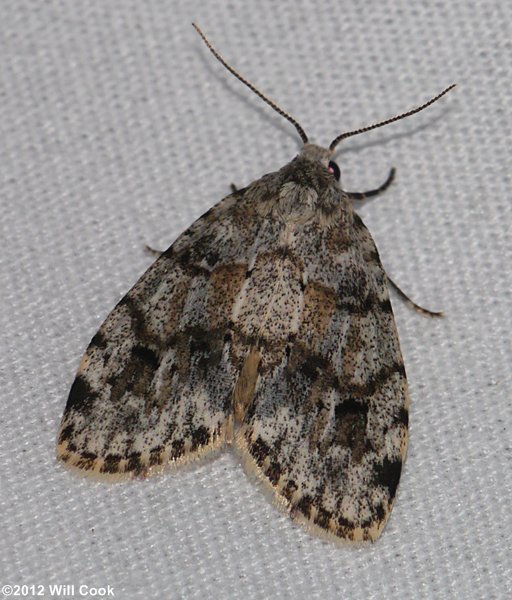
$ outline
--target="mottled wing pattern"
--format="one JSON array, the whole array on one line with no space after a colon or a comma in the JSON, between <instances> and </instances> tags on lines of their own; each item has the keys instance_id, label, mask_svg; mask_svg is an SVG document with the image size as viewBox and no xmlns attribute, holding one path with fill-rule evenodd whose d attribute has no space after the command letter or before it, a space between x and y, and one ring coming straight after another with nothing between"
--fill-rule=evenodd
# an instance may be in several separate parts
<instances>
[{"instance_id":1,"label":"mottled wing pattern","mask_svg":"<svg viewBox=\"0 0 512 600\"><path fill-rule=\"evenodd\" d=\"M261 217L252 211L242 189L222 201L192 225L146 272L113 310L92 340L82 360L68 399L58 439L58 456L69 464L96 475L123 477L146 473L168 462L184 462L221 446L231 434L233 423L232 395L238 367L230 351L230 317L233 304L244 283L250 257L258 252ZM261 195L266 195L265 180L260 180Z\"/></svg>"},{"instance_id":2,"label":"mottled wing pattern","mask_svg":"<svg viewBox=\"0 0 512 600\"><path fill-rule=\"evenodd\" d=\"M404 367L388 294L387 283L373 240L322 160L328 151L306 144L299 158L225 199L196 222L146 272L104 322L83 357L67 403L59 436L58 454L65 462L95 474L117 477L146 474L167 463L181 463L200 456L235 439L249 466L256 471L294 518L319 533L354 541L377 539L392 507L407 443L408 399Z\"/></svg>"},{"instance_id":3,"label":"mottled wing pattern","mask_svg":"<svg viewBox=\"0 0 512 600\"><path fill-rule=\"evenodd\" d=\"M247 357L247 380L244 386L242 424L235 441L247 458L246 462L273 490L277 499L291 512L292 517L317 533L353 541L377 539L392 507L407 446L408 392L397 332L388 295L387 280L371 235L343 197L339 201L343 210L330 214L321 211L306 224L290 222L286 243L260 269L281 273L275 284L273 301L267 305L264 321L260 323L258 340ZM293 195L304 193L300 185L288 191ZM240 328L247 327L247 319L240 319ZM263 283L254 281L257 290Z\"/></svg>"}]
</instances>

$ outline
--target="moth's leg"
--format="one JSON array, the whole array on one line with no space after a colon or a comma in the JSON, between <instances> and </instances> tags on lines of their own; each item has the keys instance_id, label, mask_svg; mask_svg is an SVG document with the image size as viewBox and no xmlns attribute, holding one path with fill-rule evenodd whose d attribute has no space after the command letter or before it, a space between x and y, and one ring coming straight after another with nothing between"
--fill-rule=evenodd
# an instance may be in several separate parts
<instances>
[{"instance_id":1,"label":"moth's leg","mask_svg":"<svg viewBox=\"0 0 512 600\"><path fill-rule=\"evenodd\" d=\"M437 312L431 311L420 306L410 299L386 273L389 284L392 286L402 299L403 299L408 303L416 310L422 314L432 317L440 317L444 316L443 311Z\"/></svg>"},{"instance_id":2,"label":"moth's leg","mask_svg":"<svg viewBox=\"0 0 512 600\"><path fill-rule=\"evenodd\" d=\"M235 184L231 183L230 186L231 192L234 193L238 191L238 189Z\"/></svg>"},{"instance_id":3,"label":"moth's leg","mask_svg":"<svg viewBox=\"0 0 512 600\"><path fill-rule=\"evenodd\" d=\"M144 250L149 254L153 256L159 257L164 252L161 250L155 249L146 244L144 244Z\"/></svg>"},{"instance_id":4,"label":"moth's leg","mask_svg":"<svg viewBox=\"0 0 512 600\"><path fill-rule=\"evenodd\" d=\"M391 168L387 180L379 187L375 189L364 192L345 192L349 199L356 200L364 200L371 197L375 196L385 191L390 185L394 179L396 171L395 168Z\"/></svg>"}]
</instances>

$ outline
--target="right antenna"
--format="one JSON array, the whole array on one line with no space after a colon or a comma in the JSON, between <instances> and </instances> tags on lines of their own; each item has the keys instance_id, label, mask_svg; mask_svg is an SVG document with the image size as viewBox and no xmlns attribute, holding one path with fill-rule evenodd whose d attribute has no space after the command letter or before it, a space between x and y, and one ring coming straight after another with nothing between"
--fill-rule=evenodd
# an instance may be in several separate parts
<instances>
[{"instance_id":1,"label":"right antenna","mask_svg":"<svg viewBox=\"0 0 512 600\"><path fill-rule=\"evenodd\" d=\"M332 152L341 140L378 128L410 116L419 112L426 108L438 100L456 86L456 84L452 84L439 94L422 105L407 112L370 126L341 134L332 141L329 147Z\"/></svg>"}]
</instances>

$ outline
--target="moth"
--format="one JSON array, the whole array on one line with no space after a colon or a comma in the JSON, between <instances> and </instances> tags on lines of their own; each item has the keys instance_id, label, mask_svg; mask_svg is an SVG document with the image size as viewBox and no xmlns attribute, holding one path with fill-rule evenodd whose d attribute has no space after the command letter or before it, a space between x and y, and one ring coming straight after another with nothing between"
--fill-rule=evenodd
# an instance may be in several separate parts
<instances>
[{"instance_id":1,"label":"moth","mask_svg":"<svg viewBox=\"0 0 512 600\"><path fill-rule=\"evenodd\" d=\"M300 154L282 168L228 195L191 225L153 264L112 311L90 343L82 359L66 405L58 437L58 457L70 466L99 477L118 479L149 475L170 464L181 466L232 443L241 453L244 465L264 482L280 505L313 533L352 542L378 539L393 505L408 441L408 397L406 375L388 292L389 281L370 233L352 207L352 200L373 196L385 190L393 179L394 169L382 187L365 193L348 193L339 186L340 170L332 159L339 141L414 114L436 101L453 86L416 109L371 126L338 135L327 149L311 143L299 123L228 65L194 23L207 48L234 75L295 127L304 144Z\"/></svg>"}]
</instances>

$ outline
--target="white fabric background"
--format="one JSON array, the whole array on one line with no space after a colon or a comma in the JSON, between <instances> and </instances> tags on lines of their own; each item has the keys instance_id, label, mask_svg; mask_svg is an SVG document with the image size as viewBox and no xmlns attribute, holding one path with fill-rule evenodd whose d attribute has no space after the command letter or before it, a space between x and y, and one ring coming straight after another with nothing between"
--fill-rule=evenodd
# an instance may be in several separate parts
<instances>
[{"instance_id":1,"label":"white fabric background","mask_svg":"<svg viewBox=\"0 0 512 600\"><path fill-rule=\"evenodd\" d=\"M1 429L0 434L0 584L41 584L56 584L112 585L117 598L268 598L349 599L511 599L512 590L511 528L512 466L511 341L512 221L510 164L512 51L512 5L501 0L435 2L320 0L179 2L175 0L3 1L0 7L0 201L1 205L0 326ZM231 181L241 186L292 159L300 145L293 128L265 106L215 62L189 24L194 18L233 65L299 119L313 141L326 144L341 131L362 126L414 107L456 80L458 88L426 113L346 142L338 158L345 188L362 191L382 183L390 166L397 166L397 180L386 195L359 208L390 274L418 303L447 312L441 321L421 317L393 296L412 395L410 450L394 513L379 543L367 548L339 548L310 536L277 511L248 479L232 453L190 470L140 482L110 486L73 476L54 460L55 434L81 354L106 315L150 263L142 244L166 248L186 226L227 193Z\"/></svg>"}]
</instances>

